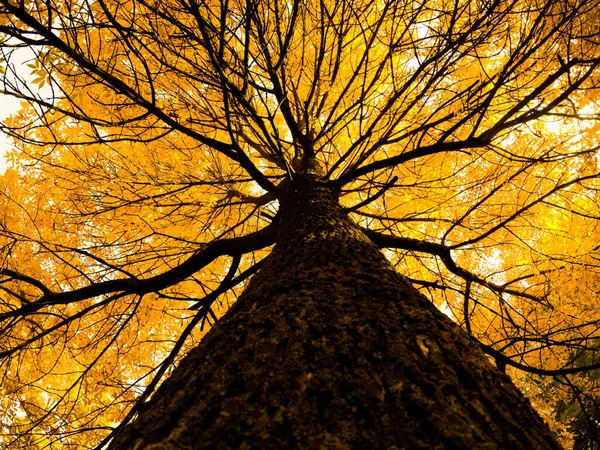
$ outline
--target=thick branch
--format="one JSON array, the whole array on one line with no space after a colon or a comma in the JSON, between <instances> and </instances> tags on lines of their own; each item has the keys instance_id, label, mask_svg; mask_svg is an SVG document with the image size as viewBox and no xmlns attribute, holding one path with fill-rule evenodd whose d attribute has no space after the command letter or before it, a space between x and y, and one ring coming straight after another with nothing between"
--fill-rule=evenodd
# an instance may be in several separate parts
<instances>
[{"instance_id":1,"label":"thick branch","mask_svg":"<svg viewBox=\"0 0 600 450\"><path fill-rule=\"evenodd\" d=\"M33 286L43 292L44 296L52 294L51 290L48 288L41 282L29 276L13 270L5 268L0 268L0 275L4 275L10 279L17 280L24 282Z\"/></svg>"},{"instance_id":2,"label":"thick branch","mask_svg":"<svg viewBox=\"0 0 600 450\"><path fill-rule=\"evenodd\" d=\"M515 361L489 345L481 344L480 346L485 353L493 357L498 363L514 367L525 372L543 376L562 376L600 369L600 363L579 367L566 367L558 369L543 369L529 366Z\"/></svg>"},{"instance_id":3,"label":"thick branch","mask_svg":"<svg viewBox=\"0 0 600 450\"><path fill-rule=\"evenodd\" d=\"M344 174L333 182L336 187L340 187L362 176L375 171L399 165L411 160L438 153L465 150L471 148L476 148L483 147L489 144L490 140L487 136L485 137L478 137L456 142L441 142L428 146L420 147L393 157L382 159L350 171Z\"/></svg>"},{"instance_id":4,"label":"thick branch","mask_svg":"<svg viewBox=\"0 0 600 450\"><path fill-rule=\"evenodd\" d=\"M431 254L437 256L451 273L460 277L469 282L474 282L483 286L498 294L503 293L517 296L539 302L544 301L540 297L517 290L507 288L506 285L500 285L492 283L469 271L457 265L451 256L451 248L440 244L426 242L415 239L384 234L371 230L363 228L363 232L378 246L382 248L396 248L414 251Z\"/></svg>"},{"instance_id":5,"label":"thick branch","mask_svg":"<svg viewBox=\"0 0 600 450\"><path fill-rule=\"evenodd\" d=\"M155 292L176 284L190 276L219 257L224 255L235 256L261 249L275 243L274 225L270 225L263 229L245 236L218 240L209 243L181 264L161 274L145 279L130 278L111 280L93 284L76 290L64 292L52 292L48 289L37 285L41 290L45 290L45 294L37 301L27 304L16 310L0 315L0 319L4 317L29 314L49 305L67 304L99 296L117 292L142 295L151 292Z\"/></svg>"}]
</instances>

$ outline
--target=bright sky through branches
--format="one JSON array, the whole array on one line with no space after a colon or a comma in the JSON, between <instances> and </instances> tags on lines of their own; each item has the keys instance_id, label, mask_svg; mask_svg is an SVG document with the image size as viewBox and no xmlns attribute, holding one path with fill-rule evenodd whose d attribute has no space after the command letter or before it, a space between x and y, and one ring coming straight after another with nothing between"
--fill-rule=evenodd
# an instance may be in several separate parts
<instances>
[{"instance_id":1,"label":"bright sky through branches","mask_svg":"<svg viewBox=\"0 0 600 450\"><path fill-rule=\"evenodd\" d=\"M16 97L0 94L0 122L5 120L12 114L18 111L20 104L19 100ZM11 140L4 132L0 131L0 172L4 172L6 166L6 162L4 156L9 149L11 144ZM19 59L18 63L25 64L27 59L31 59L32 55L30 49L22 49L19 51L11 53L11 62L15 62L15 59ZM3 78L0 82L0 91L6 90L5 81ZM0 63L4 67L6 66L6 62L0 58Z\"/></svg>"}]
</instances>

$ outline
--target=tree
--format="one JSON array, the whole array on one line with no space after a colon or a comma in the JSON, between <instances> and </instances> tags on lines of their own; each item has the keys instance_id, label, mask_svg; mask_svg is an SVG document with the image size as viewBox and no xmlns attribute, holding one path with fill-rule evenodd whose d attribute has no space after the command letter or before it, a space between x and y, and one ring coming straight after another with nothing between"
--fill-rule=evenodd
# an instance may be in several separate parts
<instances>
[{"instance_id":1,"label":"tree","mask_svg":"<svg viewBox=\"0 0 600 450\"><path fill-rule=\"evenodd\" d=\"M598 3L588 0L376 1L150 0L30 1L0 0L3 94L22 99L22 108L1 126L16 141L1 181L0 276L3 443L5 448L99 448L110 441L110 448L290 447L463 448L559 448L549 430L505 374L506 369L550 420L554 404L562 405L599 364L598 260L600 256L597 92L600 59ZM568 389L544 403L558 382ZM17 61L26 51L30 56L25 73Z\"/></svg>"}]
</instances>

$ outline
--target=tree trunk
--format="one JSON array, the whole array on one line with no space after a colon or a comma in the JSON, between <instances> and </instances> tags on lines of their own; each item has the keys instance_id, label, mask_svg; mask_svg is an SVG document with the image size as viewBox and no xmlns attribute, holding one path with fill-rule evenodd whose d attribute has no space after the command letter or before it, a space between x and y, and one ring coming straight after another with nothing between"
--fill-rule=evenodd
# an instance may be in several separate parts
<instances>
[{"instance_id":1,"label":"tree trunk","mask_svg":"<svg viewBox=\"0 0 600 450\"><path fill-rule=\"evenodd\" d=\"M347 218L333 191L311 176L295 178L295 186L281 199L276 246L262 270L254 277L245 293L162 385L141 415L115 437L109 449L285 449L289 448L368 449L560 449L545 424L511 382L487 361L475 342L399 275L372 242Z\"/></svg>"}]
</instances>

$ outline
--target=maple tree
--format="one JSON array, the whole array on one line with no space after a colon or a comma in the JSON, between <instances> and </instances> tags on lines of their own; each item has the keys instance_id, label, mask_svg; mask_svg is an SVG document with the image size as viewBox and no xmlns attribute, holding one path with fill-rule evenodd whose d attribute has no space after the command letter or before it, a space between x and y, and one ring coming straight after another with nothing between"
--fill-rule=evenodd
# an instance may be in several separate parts
<instances>
[{"instance_id":1,"label":"maple tree","mask_svg":"<svg viewBox=\"0 0 600 450\"><path fill-rule=\"evenodd\" d=\"M274 391L308 392L319 404L299 413L306 418L316 411L331 419L354 401L365 403L364 422L402 420L380 413L382 399L400 392L415 430L413 445L427 445L423 435L441 433L438 425L448 418L423 419L437 406L400 382L387 386L385 393L353 392L347 405L324 388L330 364L345 357L343 368L372 367L360 380L388 383L386 364L406 364L413 383L436 400L472 398L465 407L514 448L550 448L554 443L501 373L507 370L568 444L598 445L594 399L600 367L598 86L600 61L598 2L584 0L386 1L146 0L41 1L0 0L1 93L22 99L22 107L0 126L15 142L0 182L0 340L2 448L99 448L109 441L128 449L155 422L144 443L174 438L177 423L163 423L156 414L187 422L184 413L209 421L207 412L189 412L177 389L195 375L209 386L203 397L212 415L232 429L226 418L239 415L250 430L288 421L302 431L292 406L275 403L256 424L239 410L271 378ZM482 430L461 416L462 429L442 438L466 447ZM310 445L349 445L344 431L326 433ZM423 295L387 273L389 268L372 245ZM241 433L211 437L235 446L245 439ZM406 348L382 342L392 332L407 339ZM324 368L321 373L301 373L302 362ZM275 372L277 357L296 372ZM232 402L220 417L211 402ZM16 61L25 50L31 55L25 68ZM430 419L436 433L414 426ZM247 379L250 388L236 386L236 376ZM451 327L434 305L458 325Z\"/></svg>"}]
</instances>

